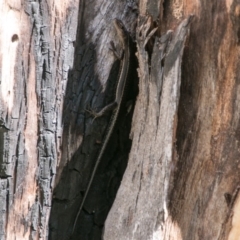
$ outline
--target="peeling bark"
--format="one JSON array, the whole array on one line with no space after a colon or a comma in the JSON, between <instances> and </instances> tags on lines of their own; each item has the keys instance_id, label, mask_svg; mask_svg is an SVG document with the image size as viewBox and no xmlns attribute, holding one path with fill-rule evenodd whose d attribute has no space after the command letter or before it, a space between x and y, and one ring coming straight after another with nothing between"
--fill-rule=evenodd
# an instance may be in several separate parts
<instances>
[{"instance_id":1,"label":"peeling bark","mask_svg":"<svg viewBox=\"0 0 240 240\"><path fill-rule=\"evenodd\" d=\"M133 72L134 81L126 110L122 115L98 171L72 239L100 239L104 228L103 239L237 239L239 235L239 73L239 26L240 4L238 0L208 1L179 0L169 1L158 0L120 1L105 0L79 1L8 1L4 0L0 7L0 160L0 239L69 239L75 217L85 191L109 121L109 115L93 121L86 108L100 109L112 100L119 64L109 49L109 44L111 40L119 47L119 42L112 26L112 19L117 17L123 21L137 45L139 92L134 108L136 80Z\"/></svg>"},{"instance_id":2,"label":"peeling bark","mask_svg":"<svg viewBox=\"0 0 240 240\"><path fill-rule=\"evenodd\" d=\"M1 239L47 239L48 233L48 223L51 205L52 192L56 170L59 160L59 152L61 143L62 129L61 122L62 116L63 94L66 86L67 72L73 63L73 43L75 39L76 25L70 28L72 21L77 19L78 5L72 2L64 2L71 10L68 15L59 3L50 6L50 2L24 1L2 1L1 6L1 34L0 38L1 58L1 71L0 116L1 120L0 141L0 179L1 185L0 202L1 210L0 229Z\"/></svg>"},{"instance_id":3,"label":"peeling bark","mask_svg":"<svg viewBox=\"0 0 240 240\"><path fill-rule=\"evenodd\" d=\"M150 59L145 47L149 38L147 34L151 34L151 21L142 17L139 22L137 34L137 39L139 66L140 90L133 120L133 143L127 169L113 206L108 216L105 226L104 239L148 239L163 236L167 230L163 228L165 221L170 217L167 209L168 201L168 192L171 172L173 168L173 152L174 146L177 109L180 95L181 73L181 66L183 50L189 27L190 18L183 21L174 33L170 31L160 38L155 38L152 55ZM149 62L151 62L151 68L149 68Z\"/></svg>"},{"instance_id":4,"label":"peeling bark","mask_svg":"<svg viewBox=\"0 0 240 240\"><path fill-rule=\"evenodd\" d=\"M129 150L131 146L131 141L129 138L133 108L129 111L127 105L125 111L122 115L112 136L109 145L97 171L87 198L77 222L75 231L71 237L72 229L76 216L102 144L109 120L110 114L93 121L93 117L85 110L91 108L98 111L113 100L114 87L118 73L119 63L110 49L110 41L114 42L119 50L119 40L116 35L112 22L115 17L122 18L124 23L129 30L133 29L137 15L136 15L134 2L124 5L120 2L107 1L91 2L86 1L82 7L81 23L79 24L77 38L80 41L76 44L75 61L69 74L63 110L64 121L63 138L63 145L61 162L58 171L59 176L56 181L56 187L54 192L51 216L49 224L50 228L50 239L100 239L103 225L114 199L122 178L123 173L126 168ZM134 101L135 92L134 85L129 87L132 89L132 93L128 95L128 100ZM131 77L135 79L136 66Z\"/></svg>"}]
</instances>

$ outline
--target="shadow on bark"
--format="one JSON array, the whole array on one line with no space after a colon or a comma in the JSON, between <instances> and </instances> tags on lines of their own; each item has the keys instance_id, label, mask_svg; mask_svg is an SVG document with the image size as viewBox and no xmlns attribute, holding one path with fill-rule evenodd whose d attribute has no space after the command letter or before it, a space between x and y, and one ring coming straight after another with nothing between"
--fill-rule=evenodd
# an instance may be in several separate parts
<instances>
[{"instance_id":1,"label":"shadow on bark","mask_svg":"<svg viewBox=\"0 0 240 240\"><path fill-rule=\"evenodd\" d=\"M114 62L110 72L105 91L102 93L102 86L95 72L96 54L95 50L96 46L86 43L85 38L76 45L75 56L75 60L73 68L69 73L67 86L63 110L63 133L62 156L60 169L62 164L62 173L54 192L49 227L49 239L69 239L72 231L72 227L93 169L97 157L101 147L110 117L111 113L92 122L93 118L85 109L91 108L97 111L107 104L113 101L115 85L119 67L120 61L118 60ZM105 153L97 171L82 211L78 219L74 234L71 239L101 239L102 230L104 222L111 207L115 197L127 164L128 154L131 147L131 141L129 138L133 108L128 112L127 106L121 113L120 118L112 135ZM136 97L137 92L136 87L137 81L132 81L135 83L130 86L129 93L127 97L128 102ZM81 39L84 34L84 28L80 28L77 39ZM130 77L137 79L135 70Z\"/></svg>"}]
</instances>

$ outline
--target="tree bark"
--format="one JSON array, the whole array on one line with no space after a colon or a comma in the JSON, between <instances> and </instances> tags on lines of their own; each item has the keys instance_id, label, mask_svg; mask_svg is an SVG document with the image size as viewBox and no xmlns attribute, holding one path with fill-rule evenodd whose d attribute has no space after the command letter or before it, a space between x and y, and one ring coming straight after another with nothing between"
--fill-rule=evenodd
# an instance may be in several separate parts
<instances>
[{"instance_id":1,"label":"tree bark","mask_svg":"<svg viewBox=\"0 0 240 240\"><path fill-rule=\"evenodd\" d=\"M69 69L72 68L75 38L77 25L74 23L78 16L78 3L74 1L53 2L49 1L1 1L0 8L1 27L0 43L1 53L0 110L1 125L0 136L0 216L0 239L47 239L48 233L48 222L51 208L52 192L54 185L56 170L61 158L62 132L62 108Z\"/></svg>"},{"instance_id":2,"label":"tree bark","mask_svg":"<svg viewBox=\"0 0 240 240\"><path fill-rule=\"evenodd\" d=\"M170 30L160 38L156 37L153 48L151 59L145 49L147 41L155 30L150 31L151 23L151 18L147 19L143 16L139 22L137 39L139 66L140 90L133 121L133 143L127 169L125 175L113 206L108 216L105 226L104 239L148 239L151 235L157 239L165 234L165 230L162 225L168 217L167 202L168 204L168 191L170 183L170 178L173 167L173 150L175 138L176 116L180 93L181 71L182 56L185 42L189 28L191 17L183 21L177 29L171 39L172 32ZM149 61L151 68L149 71Z\"/></svg>"},{"instance_id":3,"label":"tree bark","mask_svg":"<svg viewBox=\"0 0 240 240\"><path fill-rule=\"evenodd\" d=\"M170 1L157 0L121 1L104 0L80 1L25 1L21 3L13 0L1 2L0 15L0 46L1 52L0 89L0 239L89 239L124 239L239 239L239 218L239 110L238 94L239 86L239 26L240 4L238 0L222 1L217 0L209 1L178 0ZM131 69L132 84L125 112L121 115L108 147L100 165L73 235L72 228L107 128L110 115L94 120L87 110L91 108L98 110L113 100L113 91L119 67L119 62L109 48L112 40L120 51L120 44L112 24L114 18L121 19L135 41L138 66ZM137 99L136 94L136 68L138 73L139 87Z\"/></svg>"},{"instance_id":4,"label":"tree bark","mask_svg":"<svg viewBox=\"0 0 240 240\"><path fill-rule=\"evenodd\" d=\"M239 239L239 170L238 130L239 126L238 100L238 85L239 31L238 19L240 6L238 1L213 1L209 2L177 1L165 1L160 7L164 7L162 17L160 18L161 36L169 29L173 29L173 38L165 55L161 54L167 42L161 41L159 57L163 59L159 63L154 59L156 51L153 47L153 52L149 60L143 44L144 40L137 38L139 66L140 90L133 118L133 143L127 168L121 185L105 224L104 239ZM141 18L147 12L151 12L150 4L158 5L152 1L141 1L137 34L146 39L151 29L149 23L142 23ZM189 27L185 20L176 28L179 22L190 14L194 14L189 37L184 47L184 38ZM175 89L181 84L180 93ZM185 31L185 35L178 35L180 31ZM158 68L154 69L157 62ZM158 78L153 77L158 73Z\"/></svg>"}]
</instances>

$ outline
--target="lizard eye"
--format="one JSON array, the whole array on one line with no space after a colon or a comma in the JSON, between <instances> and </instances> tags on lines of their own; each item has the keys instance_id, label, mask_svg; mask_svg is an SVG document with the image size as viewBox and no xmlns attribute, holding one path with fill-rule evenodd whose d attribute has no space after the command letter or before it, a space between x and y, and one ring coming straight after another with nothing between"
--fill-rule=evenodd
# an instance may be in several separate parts
<instances>
[{"instance_id":1,"label":"lizard eye","mask_svg":"<svg viewBox=\"0 0 240 240\"><path fill-rule=\"evenodd\" d=\"M116 19L117 24L122 28L123 28L123 26L122 22L118 19Z\"/></svg>"}]
</instances>

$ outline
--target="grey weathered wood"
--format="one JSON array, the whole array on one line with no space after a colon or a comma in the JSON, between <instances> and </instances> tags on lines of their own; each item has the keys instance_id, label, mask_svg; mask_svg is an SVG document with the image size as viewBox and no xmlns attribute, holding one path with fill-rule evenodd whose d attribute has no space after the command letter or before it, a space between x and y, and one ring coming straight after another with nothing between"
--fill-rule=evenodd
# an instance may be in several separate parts
<instances>
[{"instance_id":1,"label":"grey weathered wood","mask_svg":"<svg viewBox=\"0 0 240 240\"><path fill-rule=\"evenodd\" d=\"M158 26L155 36L163 35L169 29L173 29L173 39L176 39L176 27L183 19L191 14L195 15L182 60L182 70L176 69L181 75L180 101L176 111L179 91L168 91L173 78L172 69L181 62L182 41L168 43L170 32L152 49L154 37L150 39L144 50L142 41L150 32L144 33L142 40L138 38L139 75L141 76L140 91L131 134L134 141L128 169L114 206L105 226L105 235L112 239L118 236L128 239L136 236L143 239L147 237L158 239L236 239L239 235L239 111L239 1L207 1L187 0L183 1L139 0L140 26L144 25L143 16L149 15L153 17L150 29ZM100 108L111 100L111 89L118 65L109 49L108 42L112 40L118 45L110 20L115 17L121 18L134 37L138 1L112 1L108 0L78 1L11 1L2 0L0 10L0 149L0 239L48 239L65 239L69 232L97 155L108 120L108 116L91 123L91 117L84 112L88 104L94 108ZM119 126L122 130L116 133L97 176L91 193L78 224L75 239L83 238L98 239L101 234L102 225L112 202L128 157L130 142L128 138L131 116L127 116ZM119 206L120 216L115 216L116 206ZM168 131L163 141L160 136ZM169 117L170 121L165 125L165 118ZM141 164L135 167L133 160ZM163 55L165 46L167 55ZM172 102L163 100L169 100L172 95ZM159 81L167 78L172 80ZM128 189L125 195L123 189Z\"/></svg>"},{"instance_id":2,"label":"grey weathered wood","mask_svg":"<svg viewBox=\"0 0 240 240\"><path fill-rule=\"evenodd\" d=\"M50 237L59 236L64 238L64 234L69 231L81 198L81 190L85 189L95 159L108 121L108 117L98 120L92 125L92 119L85 111L89 104L92 108L100 108L112 98L105 94L106 84L112 64L115 60L109 48L109 42L113 40L118 46L118 40L112 30L111 20L116 17L123 19L128 29L133 29L135 25L137 5L136 1L127 1L125 5L120 2L116 2L110 1L73 1L50 2L24 1L22 5L15 2L3 2L2 14L3 18L1 22L6 23L1 31L1 50L11 50L3 53L1 69L0 121L0 177L4 185L1 195L2 216L0 220L1 230L1 239L22 239L35 238L48 239L48 224L51 207ZM113 169L99 177L95 180L101 184L101 177L106 178L103 185L115 185L116 174L112 174ZM86 206L87 212L92 212L106 200L104 199L97 203L90 203ZM97 224L94 228L99 233L98 226L103 224L103 214L98 214L94 217ZM127 159L126 151L119 148L122 152L116 160L120 163L120 158ZM116 63L109 79L116 77L117 65ZM122 126L130 128L129 121L124 121ZM100 197L99 187L92 193ZM52 194L55 187L54 199L52 204ZM105 216L108 210L101 209ZM127 164L123 160L122 169ZM112 202L114 193L110 192ZM106 161L101 168L107 167ZM108 155L114 154L110 149Z\"/></svg>"},{"instance_id":3,"label":"grey weathered wood","mask_svg":"<svg viewBox=\"0 0 240 240\"><path fill-rule=\"evenodd\" d=\"M60 159L60 150L62 134L62 108L69 68L71 68L73 63L74 43L76 35L78 8L78 2L66 3L69 10L68 15L61 4L45 1L25 1L21 2L13 1L1 1L1 35L0 46L1 50L0 113L0 203L1 212L0 225L0 239L47 239L48 233L48 223L50 212L52 194L57 167Z\"/></svg>"},{"instance_id":4,"label":"grey weathered wood","mask_svg":"<svg viewBox=\"0 0 240 240\"><path fill-rule=\"evenodd\" d=\"M8 207L7 203L8 189L8 180L6 179L1 179L0 182L0 217L0 239L4 239L5 237L5 226L7 218Z\"/></svg>"},{"instance_id":5,"label":"grey weathered wood","mask_svg":"<svg viewBox=\"0 0 240 240\"><path fill-rule=\"evenodd\" d=\"M174 33L170 31L160 38L156 38L154 44L152 58L150 59L151 67L149 71L149 56L145 49L151 24L151 19L140 18L137 33L137 39L139 66L140 90L134 113L132 134L133 138L133 143L128 165L121 185L112 208L105 223L104 239L164 239L165 231L162 227L168 216L168 209L167 211L170 177L173 163L172 156L174 146L175 130L175 124L180 93L181 75L181 65L184 46L189 30L189 26L190 18L183 21Z\"/></svg>"},{"instance_id":6,"label":"grey weathered wood","mask_svg":"<svg viewBox=\"0 0 240 240\"><path fill-rule=\"evenodd\" d=\"M69 239L74 221L85 191L100 148L109 119L110 115L97 119L92 122L93 118L86 110L87 108L100 109L112 100L114 90L113 87L117 77L119 61L116 62L115 56L110 49L110 41L114 42L119 49L120 45L112 21L116 17L122 19L127 28L134 35L133 31L137 17L135 8L137 3L129 1L124 4L121 2L115 2L110 1L85 1L80 12L81 23L79 22L75 54L74 66L69 73L68 83L64 100L63 117L64 128L63 129L63 141L62 156L56 181L56 187L54 191L52 210L49 224L50 228L50 239ZM131 114L126 113L118 125L121 129L115 133L110 142L110 146L100 164L82 211L79 217L72 239L96 239L100 238L103 224L116 193L117 188L120 183L123 170L125 167L130 143L129 134Z\"/></svg>"},{"instance_id":7,"label":"grey weathered wood","mask_svg":"<svg viewBox=\"0 0 240 240\"><path fill-rule=\"evenodd\" d=\"M185 17L191 14L195 15L191 28L191 33L185 47L182 62L180 99L173 125L174 129L170 134L173 141L169 144L171 164L156 166L154 160L156 148L152 147L150 151L147 147L156 140L159 132L153 122L149 128L153 127L151 138L145 137L145 143L141 145L142 134L133 146L130 161L114 205L105 225L105 239L112 239L237 239L239 235L239 212L240 207L239 182L239 78L239 1L188 1L164 1L163 15L152 25L156 26L160 22L159 34L169 29L175 29L176 25ZM138 101L148 110L140 112L147 117L141 120L138 105L136 106L135 113L138 117L134 118L132 134L135 139L136 132L145 131L146 127L137 128L139 120L144 123L150 119L156 111L154 107L148 109L144 104L148 105L152 102L150 93L152 84L150 80L147 88L141 88L143 93ZM140 62L140 77L151 69L148 65L149 61ZM145 6L154 1L142 0L140 4L140 14L144 15L148 12ZM157 178L154 174L158 167L161 171ZM162 187L153 192L156 183ZM159 158L158 164L162 162L165 152ZM171 61L163 61L162 64L172 65ZM152 180L149 189L145 186ZM151 50L151 42L146 49ZM143 55L139 49L139 58ZM136 165L142 158L142 164ZM139 188L139 193L136 199L136 192ZM135 148L139 152L135 156ZM149 79L147 74L144 78ZM161 213L156 217L157 212ZM161 146L157 149L161 151ZM169 187L164 189L164 185Z\"/></svg>"}]
</instances>

